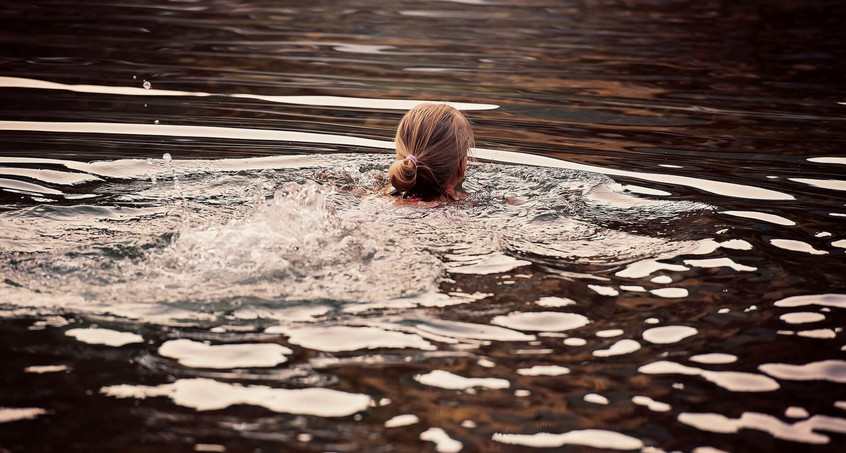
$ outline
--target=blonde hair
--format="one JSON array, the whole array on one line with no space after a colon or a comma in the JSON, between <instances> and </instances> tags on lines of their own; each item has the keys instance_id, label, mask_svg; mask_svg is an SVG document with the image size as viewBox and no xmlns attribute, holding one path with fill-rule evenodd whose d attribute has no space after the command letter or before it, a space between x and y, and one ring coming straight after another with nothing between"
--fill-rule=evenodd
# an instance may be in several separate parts
<instances>
[{"instance_id":1,"label":"blonde hair","mask_svg":"<svg viewBox=\"0 0 846 453\"><path fill-rule=\"evenodd\" d=\"M469 121L461 112L446 104L427 104L418 105L407 112L398 125L395 139L396 147L396 161L389 167L389 177L391 185L401 193L423 195L440 195L452 192L453 187L448 187L473 143L473 132Z\"/></svg>"}]
</instances>

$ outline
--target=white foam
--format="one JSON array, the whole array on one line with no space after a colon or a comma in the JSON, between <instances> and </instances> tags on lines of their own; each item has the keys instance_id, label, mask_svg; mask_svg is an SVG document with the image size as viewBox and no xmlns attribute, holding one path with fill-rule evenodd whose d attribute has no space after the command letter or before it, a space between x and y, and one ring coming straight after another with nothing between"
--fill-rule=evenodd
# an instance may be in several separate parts
<instances>
[{"instance_id":1,"label":"white foam","mask_svg":"<svg viewBox=\"0 0 846 453\"><path fill-rule=\"evenodd\" d=\"M119 347L128 344L141 343L145 340L141 336L133 333L123 332L108 329L94 328L80 328L76 329L71 329L65 332L66 335L73 337L79 341L90 344L105 345L115 347Z\"/></svg>"},{"instance_id":2,"label":"white foam","mask_svg":"<svg viewBox=\"0 0 846 453\"><path fill-rule=\"evenodd\" d=\"M664 275L660 275L660 276L653 277L653 278L649 280L653 283L660 284L667 284L672 283L673 279L669 276Z\"/></svg>"},{"instance_id":3,"label":"white foam","mask_svg":"<svg viewBox=\"0 0 846 453\"><path fill-rule=\"evenodd\" d=\"M200 368L226 369L252 367L273 367L287 361L286 354L293 354L292 350L277 344L268 343L211 345L186 339L166 341L159 349L159 354L165 357L177 359L180 364L187 367Z\"/></svg>"},{"instance_id":4,"label":"white foam","mask_svg":"<svg viewBox=\"0 0 846 453\"><path fill-rule=\"evenodd\" d=\"M435 370L428 373L415 375L414 379L422 384L452 390L464 390L473 388L502 389L509 388L510 384L508 380L497 378L467 378L442 370Z\"/></svg>"},{"instance_id":5,"label":"white foam","mask_svg":"<svg viewBox=\"0 0 846 453\"><path fill-rule=\"evenodd\" d=\"M655 344L669 344L678 342L684 339L697 334L698 330L692 327L686 326L670 325L672 326L664 326L647 329L642 335L645 340Z\"/></svg>"},{"instance_id":6,"label":"white foam","mask_svg":"<svg viewBox=\"0 0 846 453\"><path fill-rule=\"evenodd\" d=\"M620 450L637 450L643 447L643 443L639 439L616 432L599 429L585 429L556 434L543 432L534 434L516 434L494 433L491 439L497 442L514 445L518 445L539 448L553 448L565 445L578 445L596 448Z\"/></svg>"}]
</instances>

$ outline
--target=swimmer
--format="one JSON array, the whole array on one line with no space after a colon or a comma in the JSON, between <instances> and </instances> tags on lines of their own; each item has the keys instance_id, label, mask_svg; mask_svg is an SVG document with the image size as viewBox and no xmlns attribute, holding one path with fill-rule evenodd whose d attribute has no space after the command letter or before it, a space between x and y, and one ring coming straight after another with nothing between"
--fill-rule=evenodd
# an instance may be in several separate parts
<instances>
[{"instance_id":1,"label":"swimmer","mask_svg":"<svg viewBox=\"0 0 846 453\"><path fill-rule=\"evenodd\" d=\"M468 152L474 141L472 128L469 121L461 112L446 104L432 104L428 103L416 106L407 112L398 125L395 139L396 149L395 160L389 169L390 186L384 189L395 188L395 194L416 201L452 201L465 198L469 195L461 191L461 184L465 177L467 164Z\"/></svg>"}]
</instances>

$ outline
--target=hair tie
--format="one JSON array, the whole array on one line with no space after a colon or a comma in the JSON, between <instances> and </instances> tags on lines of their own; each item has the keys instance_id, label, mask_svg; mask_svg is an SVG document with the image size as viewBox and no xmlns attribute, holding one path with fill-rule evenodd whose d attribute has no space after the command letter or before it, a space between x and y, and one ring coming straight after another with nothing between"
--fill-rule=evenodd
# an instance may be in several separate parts
<instances>
[{"instance_id":1,"label":"hair tie","mask_svg":"<svg viewBox=\"0 0 846 453\"><path fill-rule=\"evenodd\" d=\"M417 166L417 159L415 155L409 154L406 158L411 161L414 165L416 168Z\"/></svg>"}]
</instances>

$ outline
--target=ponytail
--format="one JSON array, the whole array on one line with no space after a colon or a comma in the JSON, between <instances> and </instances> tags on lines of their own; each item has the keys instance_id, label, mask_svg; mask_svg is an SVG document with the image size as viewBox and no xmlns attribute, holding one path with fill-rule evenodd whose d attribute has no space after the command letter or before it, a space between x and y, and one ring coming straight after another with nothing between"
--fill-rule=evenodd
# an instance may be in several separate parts
<instances>
[{"instance_id":1,"label":"ponytail","mask_svg":"<svg viewBox=\"0 0 846 453\"><path fill-rule=\"evenodd\" d=\"M397 160L389 167L389 176L391 185L402 193L410 191L415 185L417 181L418 165L416 157L409 155L407 158Z\"/></svg>"}]
</instances>

